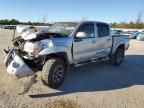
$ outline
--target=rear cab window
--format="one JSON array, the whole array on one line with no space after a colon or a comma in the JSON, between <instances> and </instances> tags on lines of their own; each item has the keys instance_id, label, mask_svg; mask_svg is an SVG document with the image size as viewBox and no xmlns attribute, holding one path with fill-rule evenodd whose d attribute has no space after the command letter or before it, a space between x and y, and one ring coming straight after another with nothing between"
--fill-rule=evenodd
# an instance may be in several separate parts
<instances>
[{"instance_id":1,"label":"rear cab window","mask_svg":"<svg viewBox=\"0 0 144 108\"><path fill-rule=\"evenodd\" d=\"M98 23L96 24L97 28L97 31L98 37L104 37L109 36L110 32L109 27L109 25L104 23Z\"/></svg>"}]
</instances>

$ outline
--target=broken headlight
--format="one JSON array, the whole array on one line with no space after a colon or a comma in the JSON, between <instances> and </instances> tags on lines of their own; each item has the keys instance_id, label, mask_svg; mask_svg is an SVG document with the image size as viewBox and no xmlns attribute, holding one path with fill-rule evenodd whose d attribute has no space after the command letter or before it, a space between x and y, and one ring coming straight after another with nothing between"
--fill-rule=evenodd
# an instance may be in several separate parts
<instances>
[{"instance_id":1,"label":"broken headlight","mask_svg":"<svg viewBox=\"0 0 144 108\"><path fill-rule=\"evenodd\" d=\"M46 48L52 47L53 45L52 41L50 40L40 40L42 41L34 42L26 42L24 46L24 51L28 53L35 54L37 54L42 50Z\"/></svg>"}]
</instances>

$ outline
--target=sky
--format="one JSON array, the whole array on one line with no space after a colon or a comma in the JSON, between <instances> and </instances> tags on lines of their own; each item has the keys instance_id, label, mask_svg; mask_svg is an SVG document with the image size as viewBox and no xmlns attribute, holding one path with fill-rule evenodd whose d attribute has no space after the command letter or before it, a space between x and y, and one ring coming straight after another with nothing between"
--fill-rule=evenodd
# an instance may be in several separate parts
<instances>
[{"instance_id":1,"label":"sky","mask_svg":"<svg viewBox=\"0 0 144 108\"><path fill-rule=\"evenodd\" d=\"M64 21L81 20L82 18L86 18L89 20L109 22L119 22L126 21L124 22L134 21L136 20L139 13L144 13L144 0L0 0L0 19L13 19L11 18L17 19L21 21L37 21L44 22L42 21L51 22L60 21Z\"/></svg>"}]
</instances>

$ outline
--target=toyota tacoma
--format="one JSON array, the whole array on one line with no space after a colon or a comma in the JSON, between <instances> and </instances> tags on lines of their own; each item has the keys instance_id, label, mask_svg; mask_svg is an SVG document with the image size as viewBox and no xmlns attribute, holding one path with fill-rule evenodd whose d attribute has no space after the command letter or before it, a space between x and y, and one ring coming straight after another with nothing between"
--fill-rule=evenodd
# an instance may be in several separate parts
<instances>
[{"instance_id":1,"label":"toyota tacoma","mask_svg":"<svg viewBox=\"0 0 144 108\"><path fill-rule=\"evenodd\" d=\"M91 21L84 21L80 22L58 22L54 24L46 31L37 32L35 29L33 32L26 32L21 34L21 36L17 37L13 40L13 46L7 50L5 50L6 54L4 63L6 67L7 72L18 78L21 78L34 75L39 71L41 72L41 78L43 83L48 86L52 88L56 88L60 86L63 81L65 77L67 72L71 66L79 66L83 64L88 63L93 61L104 60L108 59L112 65L119 66L122 62L125 54L125 50L129 49L129 42L130 38L126 35L111 35L110 28L109 24L101 22Z\"/></svg>"}]
</instances>

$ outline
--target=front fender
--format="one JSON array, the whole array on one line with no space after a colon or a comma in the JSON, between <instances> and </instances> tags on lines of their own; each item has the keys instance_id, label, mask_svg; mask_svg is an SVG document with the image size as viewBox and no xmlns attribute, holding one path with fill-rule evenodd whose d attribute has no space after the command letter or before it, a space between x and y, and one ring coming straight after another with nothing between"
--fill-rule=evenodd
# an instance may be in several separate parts
<instances>
[{"instance_id":1,"label":"front fender","mask_svg":"<svg viewBox=\"0 0 144 108\"><path fill-rule=\"evenodd\" d=\"M46 48L39 52L40 53L36 56L41 56L50 54L55 53L62 52L66 52L67 53L68 52L68 48L65 46L58 46L54 47Z\"/></svg>"},{"instance_id":2,"label":"front fender","mask_svg":"<svg viewBox=\"0 0 144 108\"><path fill-rule=\"evenodd\" d=\"M36 55L37 57L44 56L52 54L57 54L62 52L67 54L69 64L70 62L71 64L72 60L71 48L68 47L70 46L56 46L54 47L44 49L40 52L38 53L40 54Z\"/></svg>"}]
</instances>

